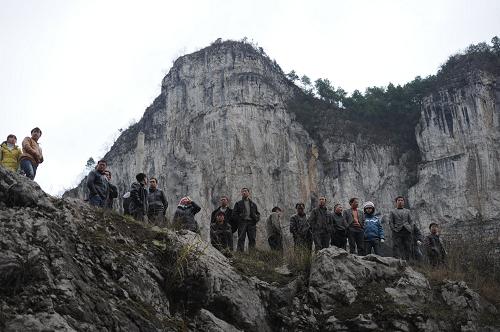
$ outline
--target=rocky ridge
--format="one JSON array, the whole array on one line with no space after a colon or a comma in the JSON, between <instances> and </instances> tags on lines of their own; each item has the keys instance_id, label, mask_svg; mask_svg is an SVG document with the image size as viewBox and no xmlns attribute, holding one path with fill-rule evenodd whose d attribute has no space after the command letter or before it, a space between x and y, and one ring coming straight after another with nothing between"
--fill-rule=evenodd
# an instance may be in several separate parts
<instances>
[{"instance_id":1,"label":"rocky ridge","mask_svg":"<svg viewBox=\"0 0 500 332\"><path fill-rule=\"evenodd\" d=\"M361 257L351 255L341 249L331 248L319 251L312 259L309 273L300 274L287 284L270 283L239 273L232 265L232 260L224 256L195 234L187 231L174 231L141 224L113 212L93 208L76 199L56 199L47 195L33 182L0 167L0 330L9 331L242 331L498 331L498 310L461 282L449 281L433 284L404 261L372 255Z\"/></svg>"}]
</instances>

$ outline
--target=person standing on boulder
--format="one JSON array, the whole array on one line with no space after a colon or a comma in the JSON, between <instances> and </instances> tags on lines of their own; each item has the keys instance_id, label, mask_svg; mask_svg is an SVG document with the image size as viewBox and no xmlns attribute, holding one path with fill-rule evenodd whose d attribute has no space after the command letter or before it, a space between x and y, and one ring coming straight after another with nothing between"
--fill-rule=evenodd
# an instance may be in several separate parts
<instances>
[{"instance_id":1,"label":"person standing on boulder","mask_svg":"<svg viewBox=\"0 0 500 332\"><path fill-rule=\"evenodd\" d=\"M334 207L334 213L331 214L332 220L332 224L331 244L339 248L346 250L347 239L348 235L348 226L347 221L343 213L343 208L341 204L337 203Z\"/></svg>"},{"instance_id":2,"label":"person standing on boulder","mask_svg":"<svg viewBox=\"0 0 500 332\"><path fill-rule=\"evenodd\" d=\"M86 182L87 187L89 191L89 203L93 206L102 208L106 207L106 205L109 193L109 184L105 174L107 165L107 162L104 160L99 160L96 168L89 172Z\"/></svg>"},{"instance_id":3,"label":"person standing on boulder","mask_svg":"<svg viewBox=\"0 0 500 332\"><path fill-rule=\"evenodd\" d=\"M295 206L297 213L293 215L290 219L290 233L292 234L294 242L294 249L297 250L297 249L304 248L310 251L312 248L312 237L311 228L306 216L305 212L305 207L304 203L297 203Z\"/></svg>"},{"instance_id":4,"label":"person standing on boulder","mask_svg":"<svg viewBox=\"0 0 500 332\"><path fill-rule=\"evenodd\" d=\"M260 214L256 205L250 198L250 190L244 186L241 190L242 199L235 204L233 212L233 218L237 221L238 227L238 243L237 245L238 251L243 252L246 238L248 237L248 245L249 249L254 249L256 241L256 226L260 219Z\"/></svg>"},{"instance_id":5,"label":"person standing on boulder","mask_svg":"<svg viewBox=\"0 0 500 332\"><path fill-rule=\"evenodd\" d=\"M141 221L145 221L145 217L147 214L148 207L148 203L147 196L148 198L147 181L147 176L143 173L138 173L136 177L137 182L132 183L130 193L129 212L136 220Z\"/></svg>"},{"instance_id":6,"label":"person standing on boulder","mask_svg":"<svg viewBox=\"0 0 500 332\"><path fill-rule=\"evenodd\" d=\"M199 227L195 217L196 214L201 211L201 207L200 207L194 202L192 200L189 196L186 196L181 199L174 214L173 221L174 226L184 229L189 230L196 233L199 233Z\"/></svg>"},{"instance_id":7,"label":"person standing on boulder","mask_svg":"<svg viewBox=\"0 0 500 332\"><path fill-rule=\"evenodd\" d=\"M326 197L322 196L319 199L319 205L311 211L308 221L311 226L312 237L315 245L315 250L319 250L329 247L330 239L331 238L330 233L331 228L328 224L332 222L330 214L327 209L326 202L327 202Z\"/></svg>"},{"instance_id":8,"label":"person standing on boulder","mask_svg":"<svg viewBox=\"0 0 500 332\"><path fill-rule=\"evenodd\" d=\"M409 209L404 208L405 204L405 198L399 195L396 199L396 208L390 212L389 219L389 223L393 238L393 257L408 260L413 257L413 253L414 249L412 243L415 234L421 234L411 217ZM419 247L421 244L421 240L417 238L416 243Z\"/></svg>"},{"instance_id":9,"label":"person standing on boulder","mask_svg":"<svg viewBox=\"0 0 500 332\"><path fill-rule=\"evenodd\" d=\"M235 250L234 249L233 238L233 234L237 229L237 223L233 221L232 215L233 211L229 206L229 198L226 196L222 196L220 199L220 206L212 212L211 217L211 225L215 224L217 220L217 215L220 211L224 213L224 223L229 225L231 230L231 235L228 239L228 246L231 251Z\"/></svg>"},{"instance_id":10,"label":"person standing on boulder","mask_svg":"<svg viewBox=\"0 0 500 332\"><path fill-rule=\"evenodd\" d=\"M113 209L114 199L118 198L118 189L115 185L111 183L112 175L111 171L110 171L106 169L104 173L109 187L108 194L105 205L105 207L109 209Z\"/></svg>"},{"instance_id":11,"label":"person standing on boulder","mask_svg":"<svg viewBox=\"0 0 500 332\"><path fill-rule=\"evenodd\" d=\"M16 145L17 139L15 135L11 134L7 136L7 139L0 146L0 165L13 172L15 172L19 169L20 163L20 159L22 154L22 150Z\"/></svg>"},{"instance_id":12,"label":"person standing on boulder","mask_svg":"<svg viewBox=\"0 0 500 332\"><path fill-rule=\"evenodd\" d=\"M440 238L439 231L439 227L437 223L431 223L429 226L430 234L425 237L424 244L427 258L432 267L437 267L445 264L446 258L446 251L442 242Z\"/></svg>"},{"instance_id":13,"label":"person standing on boulder","mask_svg":"<svg viewBox=\"0 0 500 332\"><path fill-rule=\"evenodd\" d=\"M151 177L149 181L149 191L147 199L148 201L148 209L147 213L149 221L158 226L164 226L165 222L165 217L168 206L168 203L165 195L163 191L158 188L158 182L155 177Z\"/></svg>"},{"instance_id":14,"label":"person standing on boulder","mask_svg":"<svg viewBox=\"0 0 500 332\"><path fill-rule=\"evenodd\" d=\"M25 137L22 143L23 152L20 159L20 166L25 175L32 180L34 180L38 166L44 161L42 150L38 142L38 141L42 134L42 132L40 128L37 127L31 130L31 137Z\"/></svg>"},{"instance_id":15,"label":"person standing on boulder","mask_svg":"<svg viewBox=\"0 0 500 332\"><path fill-rule=\"evenodd\" d=\"M384 243L385 239L384 237L384 233L380 218L375 215L375 207L372 202L368 201L363 206L365 224L364 225L364 246L365 244L364 253L365 255L372 254L372 248L375 255L380 255L380 243Z\"/></svg>"},{"instance_id":16,"label":"person standing on boulder","mask_svg":"<svg viewBox=\"0 0 500 332\"><path fill-rule=\"evenodd\" d=\"M283 251L282 234L281 220L282 214L281 215L282 210L278 207L274 206L266 222L266 227L268 238L268 242L271 250L279 251Z\"/></svg>"},{"instance_id":17,"label":"person standing on boulder","mask_svg":"<svg viewBox=\"0 0 500 332\"><path fill-rule=\"evenodd\" d=\"M359 202L358 198L352 197L349 202L351 208L344 211L344 215L346 219L348 226L349 234L348 232L348 237L350 252L352 254L356 253L361 256L364 254L364 234L363 230L364 226L364 214L362 210L358 208Z\"/></svg>"}]
</instances>

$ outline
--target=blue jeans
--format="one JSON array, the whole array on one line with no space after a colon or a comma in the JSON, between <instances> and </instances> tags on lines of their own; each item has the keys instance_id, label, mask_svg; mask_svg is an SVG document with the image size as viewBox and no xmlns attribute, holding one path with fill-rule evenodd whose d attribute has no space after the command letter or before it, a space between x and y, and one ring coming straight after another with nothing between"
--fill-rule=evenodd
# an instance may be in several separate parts
<instances>
[{"instance_id":1,"label":"blue jeans","mask_svg":"<svg viewBox=\"0 0 500 332\"><path fill-rule=\"evenodd\" d=\"M95 195L95 196L90 197L89 201L90 205L103 208L105 204L105 200L100 197L99 195Z\"/></svg>"},{"instance_id":2,"label":"blue jeans","mask_svg":"<svg viewBox=\"0 0 500 332\"><path fill-rule=\"evenodd\" d=\"M34 180L36 173L36 172L38 165L34 165L29 159L22 159L20 165L21 170L24 172L26 176L32 180Z\"/></svg>"}]
</instances>

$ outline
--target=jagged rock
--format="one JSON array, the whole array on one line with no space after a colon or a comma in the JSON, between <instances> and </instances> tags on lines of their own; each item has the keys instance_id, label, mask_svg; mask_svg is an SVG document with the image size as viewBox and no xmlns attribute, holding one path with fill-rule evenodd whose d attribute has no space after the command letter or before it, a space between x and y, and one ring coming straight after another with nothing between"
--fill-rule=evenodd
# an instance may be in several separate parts
<instances>
[{"instance_id":1,"label":"jagged rock","mask_svg":"<svg viewBox=\"0 0 500 332\"><path fill-rule=\"evenodd\" d=\"M243 330L238 329L232 325L229 324L218 318L209 311L204 309L202 309L199 314L196 318L198 322L197 327L200 331L215 332L240 332Z\"/></svg>"}]
</instances>

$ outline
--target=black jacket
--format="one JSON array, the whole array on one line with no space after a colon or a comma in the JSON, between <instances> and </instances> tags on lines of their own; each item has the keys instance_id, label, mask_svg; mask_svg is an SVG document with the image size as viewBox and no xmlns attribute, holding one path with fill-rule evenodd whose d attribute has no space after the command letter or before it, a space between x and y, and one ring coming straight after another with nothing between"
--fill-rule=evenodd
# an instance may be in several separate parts
<instances>
[{"instance_id":1,"label":"black jacket","mask_svg":"<svg viewBox=\"0 0 500 332\"><path fill-rule=\"evenodd\" d=\"M134 182L131 186L130 196L129 211L132 214L141 214L145 215L147 211L148 203L147 199L148 193L147 189L141 184Z\"/></svg>"},{"instance_id":2,"label":"black jacket","mask_svg":"<svg viewBox=\"0 0 500 332\"><path fill-rule=\"evenodd\" d=\"M245 221L246 210L245 209L245 203L243 199L235 203L232 215L233 215L234 222L238 223L241 222ZM250 206L250 221L255 223L259 222L260 218L260 214L258 210L257 205L250 199L249 198Z\"/></svg>"},{"instance_id":3,"label":"black jacket","mask_svg":"<svg viewBox=\"0 0 500 332\"><path fill-rule=\"evenodd\" d=\"M150 190L147 197L148 203L148 215L165 215L168 207L168 203L166 199L165 195L163 191L159 189L154 189L156 190Z\"/></svg>"},{"instance_id":4,"label":"black jacket","mask_svg":"<svg viewBox=\"0 0 500 332\"><path fill-rule=\"evenodd\" d=\"M106 206L111 209L113 208L113 200L118 197L118 188L114 185L108 182L108 187L109 187L107 200L106 201Z\"/></svg>"},{"instance_id":5,"label":"black jacket","mask_svg":"<svg viewBox=\"0 0 500 332\"><path fill-rule=\"evenodd\" d=\"M186 206L178 206L173 219L175 224L179 224L182 228L198 233L199 229L197 221L195 220L195 216L201 209L194 201L190 205Z\"/></svg>"},{"instance_id":6,"label":"black jacket","mask_svg":"<svg viewBox=\"0 0 500 332\"><path fill-rule=\"evenodd\" d=\"M224 219L224 223L230 225L231 227L231 231L234 233L237 229L237 223L234 222L232 217L233 211L231 208L227 207L225 212L224 213L225 217ZM212 212L211 217L211 225L214 225L216 222L216 215L220 210L221 212L221 208L220 205L217 209Z\"/></svg>"},{"instance_id":7,"label":"black jacket","mask_svg":"<svg viewBox=\"0 0 500 332\"><path fill-rule=\"evenodd\" d=\"M105 200L108 198L108 192L109 188L108 186L108 182L104 174L100 173L96 170L92 170L87 177L87 181L86 185L89 190L89 198L93 197L97 195L102 199Z\"/></svg>"}]
</instances>

